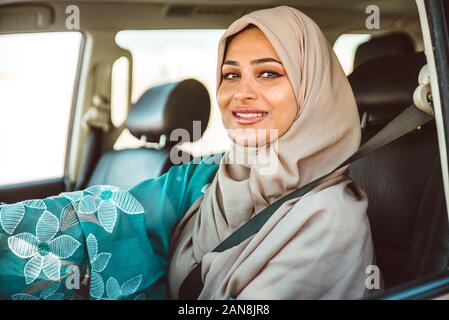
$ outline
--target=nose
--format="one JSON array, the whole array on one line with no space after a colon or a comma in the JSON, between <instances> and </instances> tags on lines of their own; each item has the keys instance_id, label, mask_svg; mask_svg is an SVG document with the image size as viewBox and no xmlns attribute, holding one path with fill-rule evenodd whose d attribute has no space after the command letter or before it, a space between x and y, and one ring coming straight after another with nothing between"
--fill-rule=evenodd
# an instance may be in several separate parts
<instances>
[{"instance_id":1,"label":"nose","mask_svg":"<svg viewBox=\"0 0 449 320\"><path fill-rule=\"evenodd\" d=\"M234 98L238 100L243 102L246 100L253 100L257 99L258 96L251 79L247 77L242 76L239 82L238 86L234 95Z\"/></svg>"}]
</instances>

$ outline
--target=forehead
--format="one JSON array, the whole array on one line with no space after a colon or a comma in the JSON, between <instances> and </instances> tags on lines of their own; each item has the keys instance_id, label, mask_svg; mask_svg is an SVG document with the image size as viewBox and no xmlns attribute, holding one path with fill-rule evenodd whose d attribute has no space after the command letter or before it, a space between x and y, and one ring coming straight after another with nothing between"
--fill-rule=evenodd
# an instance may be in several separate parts
<instances>
[{"instance_id":1,"label":"forehead","mask_svg":"<svg viewBox=\"0 0 449 320\"><path fill-rule=\"evenodd\" d=\"M235 35L229 43L226 50L226 59L238 60L239 59L258 59L264 57L270 57L274 58L279 59L279 58L270 42L266 37L262 31L256 27L252 27L244 30Z\"/></svg>"}]
</instances>

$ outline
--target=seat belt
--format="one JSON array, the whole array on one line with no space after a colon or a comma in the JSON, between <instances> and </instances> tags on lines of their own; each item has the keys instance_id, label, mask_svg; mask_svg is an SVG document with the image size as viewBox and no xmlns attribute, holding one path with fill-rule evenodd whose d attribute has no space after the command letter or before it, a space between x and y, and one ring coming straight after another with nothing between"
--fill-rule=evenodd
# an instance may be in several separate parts
<instances>
[{"instance_id":1,"label":"seat belt","mask_svg":"<svg viewBox=\"0 0 449 320\"><path fill-rule=\"evenodd\" d=\"M320 182L337 170L392 142L423 125L434 118L431 114L422 111L412 104L384 127L374 136L362 146L351 156L334 170L323 176L284 196L262 210L233 233L214 249L211 252L222 252L235 246L241 243L258 232L280 206L285 202L295 198L301 197L320 184ZM202 262L199 262L189 274L183 282L179 291L179 299L186 300L192 300L197 299L203 288L202 275L201 276Z\"/></svg>"},{"instance_id":2,"label":"seat belt","mask_svg":"<svg viewBox=\"0 0 449 320\"><path fill-rule=\"evenodd\" d=\"M103 132L107 132L111 129L110 110L109 106L110 104L109 99L104 96L96 93L92 98L92 105L83 116L82 121L82 125L85 130L88 130L88 132L84 146L78 175L76 181L75 190L80 190L84 188L87 183L94 166L98 160L100 153L101 140Z\"/></svg>"},{"instance_id":3,"label":"seat belt","mask_svg":"<svg viewBox=\"0 0 449 320\"><path fill-rule=\"evenodd\" d=\"M85 187L92 172L93 168L99 157L99 151L102 134L102 129L98 128L91 126L93 127L89 127L89 131L83 149L82 157L81 159L79 173L77 177L75 188L74 190L81 190Z\"/></svg>"}]
</instances>

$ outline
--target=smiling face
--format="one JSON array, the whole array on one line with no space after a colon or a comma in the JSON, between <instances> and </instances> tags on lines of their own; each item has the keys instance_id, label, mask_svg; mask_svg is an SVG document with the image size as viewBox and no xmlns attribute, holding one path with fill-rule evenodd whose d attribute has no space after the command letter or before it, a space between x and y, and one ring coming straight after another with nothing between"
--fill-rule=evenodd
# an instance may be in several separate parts
<instances>
[{"instance_id":1,"label":"smiling face","mask_svg":"<svg viewBox=\"0 0 449 320\"><path fill-rule=\"evenodd\" d=\"M218 90L217 99L224 125L230 132L231 137L237 142L249 146L253 146L259 143L263 144L283 135L294 121L298 108L295 96L286 72L279 58L271 44L262 32L257 27L250 27L237 34L228 44L222 68L222 79ZM277 130L277 136L270 135L270 129ZM250 134L257 131L256 135Z\"/></svg>"}]
</instances>

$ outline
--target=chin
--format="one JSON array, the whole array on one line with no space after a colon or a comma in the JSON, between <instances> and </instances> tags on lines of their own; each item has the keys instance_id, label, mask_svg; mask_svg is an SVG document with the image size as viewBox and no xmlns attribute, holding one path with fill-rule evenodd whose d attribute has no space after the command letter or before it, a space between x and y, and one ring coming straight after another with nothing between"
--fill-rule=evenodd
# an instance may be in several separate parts
<instances>
[{"instance_id":1,"label":"chin","mask_svg":"<svg viewBox=\"0 0 449 320\"><path fill-rule=\"evenodd\" d=\"M225 127L228 132L228 136L236 143L243 146L247 147L251 147L262 146L273 141L278 139L279 135L279 129L271 127L264 126L260 126L260 124L250 125L244 125L237 123L232 119Z\"/></svg>"},{"instance_id":2,"label":"chin","mask_svg":"<svg viewBox=\"0 0 449 320\"><path fill-rule=\"evenodd\" d=\"M240 130L246 130L244 131L251 130L258 131L261 129L259 128L236 128L230 130L229 137L236 143L243 146L248 147L255 147L262 146L266 144L267 144L269 137L265 132L263 134L256 136L252 134L238 134ZM261 130L265 131L265 129Z\"/></svg>"}]
</instances>

